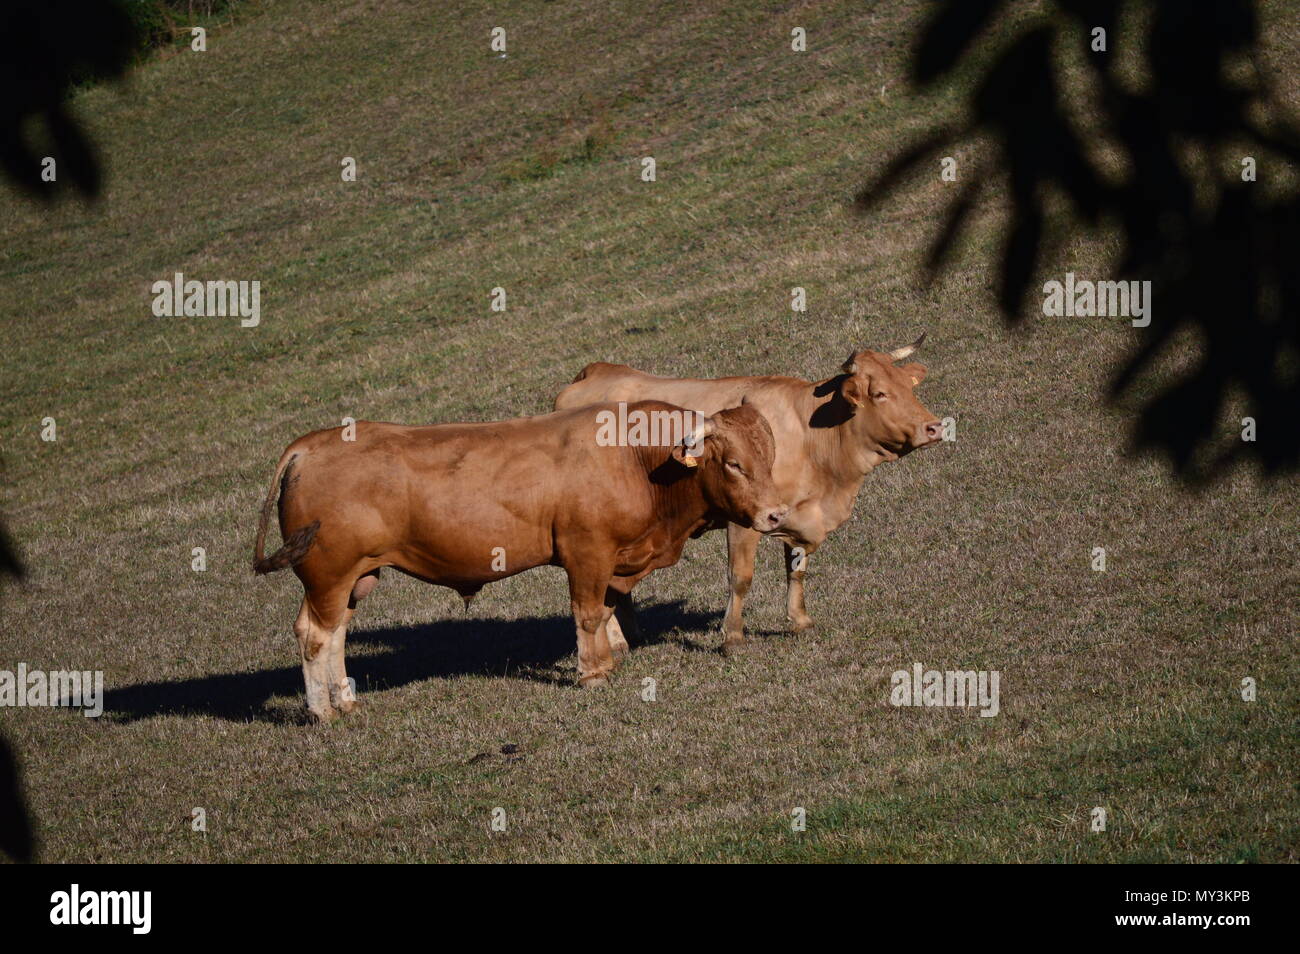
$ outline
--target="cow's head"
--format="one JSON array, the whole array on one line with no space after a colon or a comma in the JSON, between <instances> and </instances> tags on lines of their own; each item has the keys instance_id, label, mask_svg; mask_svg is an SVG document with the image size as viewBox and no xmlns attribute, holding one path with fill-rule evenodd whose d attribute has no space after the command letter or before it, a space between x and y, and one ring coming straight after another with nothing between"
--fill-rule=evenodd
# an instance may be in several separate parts
<instances>
[{"instance_id":1,"label":"cow's head","mask_svg":"<svg viewBox=\"0 0 1300 954\"><path fill-rule=\"evenodd\" d=\"M674 447L673 456L681 465L695 469L705 501L732 522L765 533L780 529L790 509L780 498L773 481L771 471L775 455L775 442L769 423L753 406L743 404L704 418L685 442Z\"/></svg>"},{"instance_id":2,"label":"cow's head","mask_svg":"<svg viewBox=\"0 0 1300 954\"><path fill-rule=\"evenodd\" d=\"M855 429L864 443L879 446L889 460L942 440L942 424L917 399L912 390L925 378L926 368L916 362L898 366L894 363L909 357L926 338L923 333L914 343L887 353L868 350L854 352L841 367L845 373L839 384L840 395L850 409L852 416L849 426Z\"/></svg>"}]
</instances>

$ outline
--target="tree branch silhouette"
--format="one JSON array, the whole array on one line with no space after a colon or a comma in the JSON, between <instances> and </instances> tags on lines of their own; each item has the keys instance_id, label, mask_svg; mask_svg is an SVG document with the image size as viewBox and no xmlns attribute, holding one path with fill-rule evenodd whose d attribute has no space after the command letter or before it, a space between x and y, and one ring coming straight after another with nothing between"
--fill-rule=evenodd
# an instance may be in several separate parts
<instances>
[{"instance_id":1,"label":"tree branch silhouette","mask_svg":"<svg viewBox=\"0 0 1300 954\"><path fill-rule=\"evenodd\" d=\"M1258 69L1259 26L1254 0L1142 0L1042 0L1035 15L1015 30L1001 0L942 0L917 42L912 59L912 83L923 88L948 79L973 54L983 33L1012 36L991 58L967 99L968 122L943 127L903 150L856 198L862 212L884 200L919 164L969 137L988 137L994 153L954 200L925 262L930 279L943 267L993 169L1001 172L1010 224L1001 256L998 302L1006 321L1024 320L1026 295L1048 247L1079 229L1118 228L1121 247L1114 278L1152 281L1153 315L1149 327L1136 329L1134 350L1116 370L1106 398L1115 401L1134 393L1137 378L1188 330L1200 344L1196 366L1141 403L1133 427L1134 446L1162 454L1186 484L1202 484L1244 460L1255 460L1268 475L1289 473L1300 467L1300 272L1293 265L1300 238L1300 135ZM1062 100L1063 88L1082 102L1099 135L1118 146L1123 161L1109 165L1090 152ZM1095 50L1090 42L1099 26L1110 43L1138 47L1144 81L1124 75L1113 53ZM1234 393L1243 397L1258 429L1254 442L1223 431L1223 416ZM1086 51L1085 82L1072 82L1057 51L1069 42ZM1067 215L1048 216L1044 202L1052 192L1066 198ZM1259 181L1245 181L1242 161L1253 158Z\"/></svg>"},{"instance_id":2,"label":"tree branch silhouette","mask_svg":"<svg viewBox=\"0 0 1300 954\"><path fill-rule=\"evenodd\" d=\"M79 84L123 76L137 45L136 27L120 0L10 0L0 8L0 123L0 172L32 197L49 200L69 186L91 199L99 194L103 173L91 139L66 106L70 92ZM42 126L57 166L58 176L52 183L41 180L41 158L36 147L42 137L30 135L29 125Z\"/></svg>"},{"instance_id":3,"label":"tree branch silhouette","mask_svg":"<svg viewBox=\"0 0 1300 954\"><path fill-rule=\"evenodd\" d=\"M97 197L102 185L101 165L91 139L67 108L68 97L77 84L122 76L130 62L135 46L136 30L124 7L115 0L11 0L0 8L0 172L30 197L48 201L70 186L87 198ZM19 761L6 741L0 737L0 850L19 861L32 861L36 853L36 839L23 794ZM9 575L20 579L24 571L17 552L0 523L0 580ZM29 135L29 125L42 125L58 174L52 182L42 181L42 158L36 148L42 137Z\"/></svg>"}]
</instances>

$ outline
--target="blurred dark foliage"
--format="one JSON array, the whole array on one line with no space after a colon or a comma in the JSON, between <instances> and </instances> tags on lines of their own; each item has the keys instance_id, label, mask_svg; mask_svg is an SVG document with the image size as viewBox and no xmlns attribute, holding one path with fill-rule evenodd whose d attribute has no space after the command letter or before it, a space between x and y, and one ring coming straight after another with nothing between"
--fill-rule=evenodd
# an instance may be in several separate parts
<instances>
[{"instance_id":1,"label":"blurred dark foliage","mask_svg":"<svg viewBox=\"0 0 1300 954\"><path fill-rule=\"evenodd\" d=\"M23 567L14 548L6 534L2 522L0 522L0 579L7 575L20 579L23 574Z\"/></svg>"},{"instance_id":2,"label":"blurred dark foliage","mask_svg":"<svg viewBox=\"0 0 1300 954\"><path fill-rule=\"evenodd\" d=\"M24 802L18 765L14 755L4 738L0 736L0 851L19 861L32 861L35 851L33 830ZM0 581L6 576L21 577L24 569L0 525Z\"/></svg>"},{"instance_id":3,"label":"blurred dark foliage","mask_svg":"<svg viewBox=\"0 0 1300 954\"><path fill-rule=\"evenodd\" d=\"M67 108L67 99L77 87L123 76L131 62L172 37L175 23L162 0L4 0L0 5L0 172L31 197L48 200L71 187L88 199L100 195L102 167L91 139ZM31 861L36 853L33 827L24 802L18 760L4 739L0 737L0 850L19 861ZM0 576L22 577L21 563L0 522ZM188 3L190 17L227 7L223 0ZM56 159L57 177L52 183L41 180L41 161L46 152ZM44 136L31 127L44 126Z\"/></svg>"},{"instance_id":4,"label":"blurred dark foliage","mask_svg":"<svg viewBox=\"0 0 1300 954\"><path fill-rule=\"evenodd\" d=\"M32 196L48 199L71 186L87 198L99 195L102 171L93 144L67 108L68 93L76 86L123 75L137 48L138 32L125 4L119 0L6 0L0 7L0 172ZM43 183L37 143L42 141L30 126L43 125L57 164L57 180Z\"/></svg>"},{"instance_id":5,"label":"blurred dark foliage","mask_svg":"<svg viewBox=\"0 0 1300 954\"><path fill-rule=\"evenodd\" d=\"M8 0L0 9L0 172L31 196L48 200L70 184L83 195L94 198L100 191L101 171L93 143L66 109L67 96L76 85L121 76L132 58L136 33L123 5L107 0ZM0 850L19 861L31 861L35 855L35 836L23 794L18 760L6 741L0 737ZM42 182L40 160L34 144L41 139L30 135L33 122L44 125L60 173L55 182ZM16 551L0 523L0 576L22 577L23 569Z\"/></svg>"},{"instance_id":6,"label":"blurred dark foliage","mask_svg":"<svg viewBox=\"0 0 1300 954\"><path fill-rule=\"evenodd\" d=\"M1300 267L1300 201L1295 184L1300 158L1300 131L1285 117L1258 61L1259 23L1254 0L1045 0L1029 8L993 0L941 0L912 55L912 81L922 87L952 76L981 36L1010 35L968 94L969 121L938 128L904 150L856 199L862 211L877 203L921 161L951 153L964 137L985 136L996 154L963 163L960 192L951 200L926 264L931 278L941 269L983 187L1004 176L1010 224L1001 258L999 304L1008 323L1023 318L1027 291L1045 252L1082 227L1118 226L1121 248L1114 279L1152 281L1151 324L1133 331L1137 345L1113 376L1110 399L1135 393L1134 380L1181 331L1194 330L1202 345L1196 367L1141 402L1133 434L1136 447L1159 450L1188 484L1220 475L1236 461L1254 459L1271 475L1295 471L1300 463ZM1087 73L1070 90L1092 115L1096 129L1080 130L1062 105L1063 67L1055 52L1060 44L1080 44ZM1220 417L1233 390L1243 393L1259 434L1253 443L1223 433ZM1096 134L1119 148L1123 173L1104 168L1085 148L1083 136ZM1128 84L1117 69L1118 49L1136 45L1147 76L1143 84ZM1066 199L1068 213L1050 218L1044 201L1053 191ZM1257 182L1242 181L1242 158L1255 158ZM1092 30L1105 28L1107 52L1092 52Z\"/></svg>"},{"instance_id":7,"label":"blurred dark foliage","mask_svg":"<svg viewBox=\"0 0 1300 954\"><path fill-rule=\"evenodd\" d=\"M5 740L0 736L0 851L21 862L31 862L35 854L35 841L33 829L25 805L17 761Z\"/></svg>"}]
</instances>

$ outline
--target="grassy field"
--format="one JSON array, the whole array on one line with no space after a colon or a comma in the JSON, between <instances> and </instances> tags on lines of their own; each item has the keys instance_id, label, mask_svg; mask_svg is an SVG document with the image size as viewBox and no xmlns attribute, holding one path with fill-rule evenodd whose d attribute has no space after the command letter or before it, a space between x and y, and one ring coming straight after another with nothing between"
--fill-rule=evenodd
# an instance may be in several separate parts
<instances>
[{"instance_id":1,"label":"grassy field","mask_svg":"<svg viewBox=\"0 0 1300 954\"><path fill-rule=\"evenodd\" d=\"M922 3L445 3L257 4L197 52L146 63L125 86L86 91L75 103L106 153L108 188L100 204L38 207L2 194L0 406L1 506L31 575L4 591L0 667L103 669L109 691L102 719L60 709L0 709L0 728L20 753L45 861L589 861L594 860L1297 861L1300 851L1296 753L1300 707L1300 493L1243 472L1190 496L1156 462L1126 457L1125 417L1101 401L1109 367L1135 333L1123 319L1035 319L1009 332L995 312L989 263L1003 236L997 210L984 207L953 268L923 292L916 271L951 183L916 179L870 218L855 217L849 200L911 134L956 107L953 94L910 95L904 65ZM610 359L664 374L780 373L825 378L857 347L895 348L926 330L924 403L958 422L958 440L875 471L853 516L812 559L807 586L815 630L785 634L779 547L764 546L746 619L756 644L738 659L716 653L725 593L724 535L709 534L636 591L645 635L607 692L573 689L573 636L562 571L542 568L486 589L466 616L455 593L389 574L360 610L348 646L364 708L330 727L301 725L302 683L291 626L302 592L292 574L255 579L249 569L257 511L279 453L296 435L352 417L414 424L541 413L584 363ZM889 674L912 666L1001 671L1001 715L889 705ZM154 318L150 285L178 270L192 278L261 281L261 325L247 330L234 318ZM1298 102L1300 25L1278 5L1265 32L1269 64L1286 102ZM1051 269L1104 277L1112 248L1105 238L1069 243ZM507 57L488 51L491 27L507 28ZM808 29L809 53L789 52L791 27ZM793 285L808 289L808 312L790 312ZM640 181L641 156L657 158L657 182ZM489 310L492 287L507 288L508 311ZM342 157L356 157L358 181L340 181ZM1092 808L1107 809L1107 831L1089 831ZM42 418L56 418L58 441L40 440ZM191 831L191 808L207 810L207 832ZM1258 701L1241 700L1242 678L1258 680ZM191 548L206 548L207 571L191 570ZM790 830L795 807L807 809L807 831ZM1096 546L1107 549L1106 572L1089 568ZM508 830L488 827L499 806Z\"/></svg>"}]
</instances>

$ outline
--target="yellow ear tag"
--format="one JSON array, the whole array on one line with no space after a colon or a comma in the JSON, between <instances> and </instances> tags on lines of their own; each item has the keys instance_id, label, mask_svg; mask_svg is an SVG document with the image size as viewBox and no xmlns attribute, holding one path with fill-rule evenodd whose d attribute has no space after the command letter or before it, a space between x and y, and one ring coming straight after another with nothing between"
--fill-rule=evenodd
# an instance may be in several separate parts
<instances>
[{"instance_id":1,"label":"yellow ear tag","mask_svg":"<svg viewBox=\"0 0 1300 954\"><path fill-rule=\"evenodd\" d=\"M680 462L685 466L689 468L694 468L698 466L698 460L693 456L688 453L680 457Z\"/></svg>"},{"instance_id":2,"label":"yellow ear tag","mask_svg":"<svg viewBox=\"0 0 1300 954\"><path fill-rule=\"evenodd\" d=\"M915 386L919 384L919 378L913 376L911 379L913 386Z\"/></svg>"}]
</instances>

